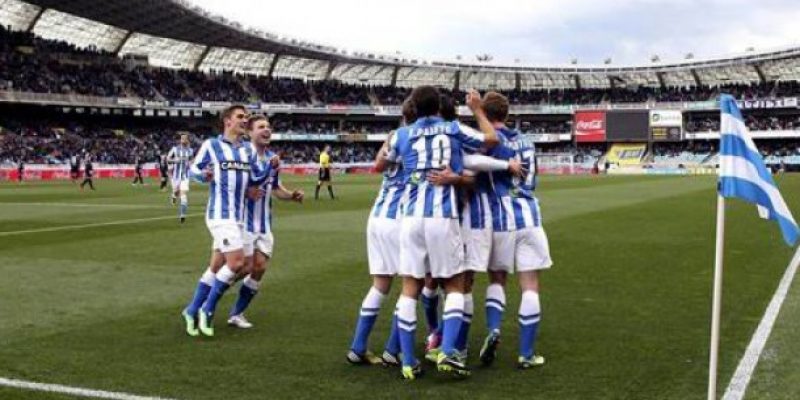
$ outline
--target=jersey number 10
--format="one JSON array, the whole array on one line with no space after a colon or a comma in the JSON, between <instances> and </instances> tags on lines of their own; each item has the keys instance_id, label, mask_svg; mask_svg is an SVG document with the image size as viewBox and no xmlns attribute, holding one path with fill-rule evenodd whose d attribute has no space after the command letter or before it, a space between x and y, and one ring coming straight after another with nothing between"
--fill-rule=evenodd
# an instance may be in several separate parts
<instances>
[{"instance_id":1,"label":"jersey number 10","mask_svg":"<svg viewBox=\"0 0 800 400\"><path fill-rule=\"evenodd\" d=\"M428 138L424 137L414 142L412 147L417 153L417 170L432 169L444 169L450 165L451 155L450 138L446 135L435 135L430 140L430 153L428 150Z\"/></svg>"}]
</instances>

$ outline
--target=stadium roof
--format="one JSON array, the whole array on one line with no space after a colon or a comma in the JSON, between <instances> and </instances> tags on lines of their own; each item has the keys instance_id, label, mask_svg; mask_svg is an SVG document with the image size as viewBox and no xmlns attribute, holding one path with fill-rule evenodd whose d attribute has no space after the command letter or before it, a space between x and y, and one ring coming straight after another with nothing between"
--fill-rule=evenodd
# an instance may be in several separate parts
<instances>
[{"instance_id":1,"label":"stadium roof","mask_svg":"<svg viewBox=\"0 0 800 400\"><path fill-rule=\"evenodd\" d=\"M700 60L690 59L675 63L656 62L652 64L620 66L610 65L595 66L575 65L546 66L540 65L506 65L427 60L364 52L350 52L258 30L244 28L240 24L210 14L184 0L25 0L0 0L0 22L17 30L31 30L42 37L70 42L80 46L92 46L122 55L129 54L147 55L151 64L164 67L209 70L231 70L236 72L308 79L338 79L346 82L406 86L429 84L450 87L468 87L504 89L557 88L607 88L611 86L686 86L800 79L800 48L788 48Z\"/></svg>"}]
</instances>

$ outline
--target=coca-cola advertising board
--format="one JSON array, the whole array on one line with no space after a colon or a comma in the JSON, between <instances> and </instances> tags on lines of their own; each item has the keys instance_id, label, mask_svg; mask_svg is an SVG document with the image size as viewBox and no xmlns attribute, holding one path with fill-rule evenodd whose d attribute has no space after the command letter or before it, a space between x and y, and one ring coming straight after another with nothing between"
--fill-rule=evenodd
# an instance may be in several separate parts
<instances>
[{"instance_id":1,"label":"coca-cola advertising board","mask_svg":"<svg viewBox=\"0 0 800 400\"><path fill-rule=\"evenodd\" d=\"M606 126L605 111L576 111L574 118L574 130L575 138L577 143L596 142L606 142Z\"/></svg>"}]
</instances>

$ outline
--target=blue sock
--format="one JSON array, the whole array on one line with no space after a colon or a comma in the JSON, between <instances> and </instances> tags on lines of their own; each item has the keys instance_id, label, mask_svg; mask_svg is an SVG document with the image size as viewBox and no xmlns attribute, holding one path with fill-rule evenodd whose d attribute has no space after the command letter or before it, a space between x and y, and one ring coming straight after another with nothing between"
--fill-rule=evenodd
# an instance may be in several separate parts
<instances>
[{"instance_id":1,"label":"blue sock","mask_svg":"<svg viewBox=\"0 0 800 400\"><path fill-rule=\"evenodd\" d=\"M398 333L402 357L402 362L403 366L414 367L417 363L415 355L416 311L416 300L410 297L400 296L397 305L397 317Z\"/></svg>"},{"instance_id":2,"label":"blue sock","mask_svg":"<svg viewBox=\"0 0 800 400\"><path fill-rule=\"evenodd\" d=\"M472 293L468 293L464 295L464 305L462 323L456 343L456 349L461 352L467 351L468 337L474 310L473 298Z\"/></svg>"},{"instance_id":3,"label":"blue sock","mask_svg":"<svg viewBox=\"0 0 800 400\"><path fill-rule=\"evenodd\" d=\"M425 287L422 292L421 300L428 328L428 332L431 333L436 332L440 327L438 314L439 296L435 290L431 290Z\"/></svg>"},{"instance_id":4,"label":"blue sock","mask_svg":"<svg viewBox=\"0 0 800 400\"><path fill-rule=\"evenodd\" d=\"M363 300L356 326L355 332L351 348L351 350L357 354L366 354L368 338L376 320L382 302L385 296L379 291L374 286L370 290Z\"/></svg>"},{"instance_id":5,"label":"blue sock","mask_svg":"<svg viewBox=\"0 0 800 400\"><path fill-rule=\"evenodd\" d=\"M392 319L391 324L390 334L385 345L385 351L393 355L396 355L400 353L400 347L399 334L397 324L397 315L395 314Z\"/></svg>"},{"instance_id":6,"label":"blue sock","mask_svg":"<svg viewBox=\"0 0 800 400\"><path fill-rule=\"evenodd\" d=\"M489 331L499 331L501 326L502 318L505 307L505 295L503 287L498 284L491 284L487 289L487 295L485 303L486 319L487 327Z\"/></svg>"},{"instance_id":7,"label":"blue sock","mask_svg":"<svg viewBox=\"0 0 800 400\"><path fill-rule=\"evenodd\" d=\"M456 348L456 344L461 328L463 316L464 296L460 293L451 293L446 296L443 314L442 331L442 338L441 351L447 356L452 356Z\"/></svg>"},{"instance_id":8,"label":"blue sock","mask_svg":"<svg viewBox=\"0 0 800 400\"><path fill-rule=\"evenodd\" d=\"M520 334L519 343L519 355L528 358L534 355L536 338L541 315L541 311L538 293L530 290L523 292L520 306L519 315Z\"/></svg>"},{"instance_id":9,"label":"blue sock","mask_svg":"<svg viewBox=\"0 0 800 400\"><path fill-rule=\"evenodd\" d=\"M237 274L231 270L226 264L219 271L216 275L212 288L206 301L200 309L208 314L213 315L215 312L218 302L230 286Z\"/></svg>"},{"instance_id":10,"label":"blue sock","mask_svg":"<svg viewBox=\"0 0 800 400\"><path fill-rule=\"evenodd\" d=\"M198 311L207 298L214 280L214 275L209 268L204 273L198 283L193 298L186 308L187 313L190 315L196 315Z\"/></svg>"},{"instance_id":11,"label":"blue sock","mask_svg":"<svg viewBox=\"0 0 800 400\"><path fill-rule=\"evenodd\" d=\"M233 308L231 309L230 316L240 315L246 310L253 298L258 292L259 284L260 282L254 280L248 275L244 280L240 288L239 295Z\"/></svg>"}]
</instances>

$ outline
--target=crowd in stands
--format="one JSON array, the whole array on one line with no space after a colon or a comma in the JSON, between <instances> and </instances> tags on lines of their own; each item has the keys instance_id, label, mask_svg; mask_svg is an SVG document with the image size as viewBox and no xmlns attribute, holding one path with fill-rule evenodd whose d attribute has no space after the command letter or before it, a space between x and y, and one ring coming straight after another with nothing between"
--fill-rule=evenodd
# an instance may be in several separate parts
<instances>
[{"instance_id":1,"label":"crowd in stands","mask_svg":"<svg viewBox=\"0 0 800 400\"><path fill-rule=\"evenodd\" d=\"M745 114L745 122L748 128L752 131L796 130L800 130L800 115L795 114L789 115L773 115L765 116L759 115ZM690 114L685 124L685 130L690 133L717 132L720 130L720 121L719 116L693 117Z\"/></svg>"},{"instance_id":2,"label":"crowd in stands","mask_svg":"<svg viewBox=\"0 0 800 400\"><path fill-rule=\"evenodd\" d=\"M91 48L81 49L67 43L39 38L30 33L10 31L0 27L0 89L32 92L122 97L138 97L151 100L212 101L287 103L303 105L399 105L409 95L409 88L341 83L337 81L314 81L235 74L229 72L213 71L203 72L149 67L127 62L110 53ZM665 87L627 86L619 81L610 88L597 89L585 88L510 90L502 91L513 105L557 105L646 102L651 101L700 101L713 100L720 92L727 92L740 99L749 99L800 95L800 84L795 81L752 84L730 84L721 86ZM443 89L444 93L452 96L458 102L463 102L465 91Z\"/></svg>"}]
</instances>

